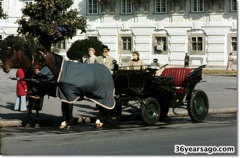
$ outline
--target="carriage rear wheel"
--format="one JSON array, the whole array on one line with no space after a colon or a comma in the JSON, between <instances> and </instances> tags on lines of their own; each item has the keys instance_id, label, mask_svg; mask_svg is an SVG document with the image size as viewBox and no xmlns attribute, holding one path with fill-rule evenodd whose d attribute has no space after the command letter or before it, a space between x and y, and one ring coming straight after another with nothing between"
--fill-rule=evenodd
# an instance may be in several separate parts
<instances>
[{"instance_id":1,"label":"carriage rear wheel","mask_svg":"<svg viewBox=\"0 0 240 158\"><path fill-rule=\"evenodd\" d=\"M159 104L157 100L154 98L149 97L144 100L144 104L141 105L141 116L145 124L146 123L148 125L153 125L157 123L159 119L160 115L160 113L161 109Z\"/></svg>"},{"instance_id":2,"label":"carriage rear wheel","mask_svg":"<svg viewBox=\"0 0 240 158\"><path fill-rule=\"evenodd\" d=\"M201 90L194 90L192 96L188 105L188 113L191 119L196 122L202 122L206 117L208 113L209 107L209 103L208 98L205 92Z\"/></svg>"}]
</instances>

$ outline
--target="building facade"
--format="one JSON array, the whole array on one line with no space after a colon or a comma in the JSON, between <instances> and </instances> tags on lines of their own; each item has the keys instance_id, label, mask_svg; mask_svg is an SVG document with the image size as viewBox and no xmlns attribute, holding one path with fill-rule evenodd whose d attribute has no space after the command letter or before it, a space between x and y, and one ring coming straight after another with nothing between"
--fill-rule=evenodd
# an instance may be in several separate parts
<instances>
[{"instance_id":1,"label":"building facade","mask_svg":"<svg viewBox=\"0 0 240 158\"><path fill-rule=\"evenodd\" d=\"M87 33L82 34L78 33L75 37L62 42L59 46L63 55L74 41L89 38L97 38L110 48L110 55L117 59L118 63L123 66L127 64L131 60L133 51L139 51L140 57L146 64L150 64L154 58L157 58L161 65L167 63L171 65L183 65L186 51L190 57L190 66L198 66L206 63L210 67L223 67L227 65L227 58L229 53L233 53L236 58L237 54L237 0L75 0L71 9L77 9L80 15L87 17L88 21ZM21 9L28 3L33 3L33 0L0 0L0 4L6 14L8 15L8 19L4 19L0 20L0 36L2 39L11 34L15 34L18 26L14 23L21 15Z\"/></svg>"}]
</instances>

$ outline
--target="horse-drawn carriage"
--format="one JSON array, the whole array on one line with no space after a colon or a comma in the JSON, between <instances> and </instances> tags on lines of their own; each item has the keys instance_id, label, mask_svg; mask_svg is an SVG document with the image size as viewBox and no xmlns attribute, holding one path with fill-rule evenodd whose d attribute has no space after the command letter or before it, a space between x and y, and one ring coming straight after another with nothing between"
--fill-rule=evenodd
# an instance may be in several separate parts
<instances>
[{"instance_id":1,"label":"horse-drawn carriage","mask_svg":"<svg viewBox=\"0 0 240 158\"><path fill-rule=\"evenodd\" d=\"M72 106L75 101L87 98L89 100L101 105L100 108L101 115L111 119L115 117L118 121L122 114L122 110L126 107L141 107L139 108L143 121L148 125L153 125L161 119L164 119L167 115L170 108L184 108L188 110L189 115L193 121L200 122L204 120L207 115L209 106L208 102L208 98L205 92L201 90L195 90L196 84L200 82L202 78L202 69L206 66L204 65L193 70L189 68L165 68L160 76L155 75L157 69L153 69L150 67L144 70L125 70L117 69L118 66L114 67L112 75L105 66L97 64L93 64L73 63L64 61L62 56L47 51L43 52L37 52L37 55L33 56L27 55L25 48L29 47L28 43L22 44L23 40L19 37L19 42L15 43L11 38L17 38L9 36L4 43L2 49L4 56L4 61L3 70L8 73L15 63L17 64L26 72L31 71L32 68L40 68L46 66L50 69L53 75L53 79L49 84L57 85L60 98L62 102L62 109L64 116L70 116L65 120L69 123L72 118ZM50 93L44 88L44 94ZM73 67L77 70L72 73ZM65 69L69 71L61 71ZM73 88L69 86L73 84ZM75 75L78 77L72 76L70 75Z\"/></svg>"},{"instance_id":2,"label":"horse-drawn carriage","mask_svg":"<svg viewBox=\"0 0 240 158\"><path fill-rule=\"evenodd\" d=\"M113 110L108 110L101 108L100 110L102 114L108 117L115 117L120 118L122 114L122 110L126 107L134 107L140 110L140 113L143 120L147 125L153 125L161 119L164 119L167 115L170 108L183 108L188 110L188 114L194 122L200 122L204 120L207 115L209 107L208 98L205 92L201 90L196 90L195 87L202 79L202 69L206 66L204 65L195 69L185 68L164 68L163 72L159 76L155 75L157 69L148 68L144 70L125 70L115 69L114 72L113 77L115 88L115 95L116 105Z\"/></svg>"}]
</instances>

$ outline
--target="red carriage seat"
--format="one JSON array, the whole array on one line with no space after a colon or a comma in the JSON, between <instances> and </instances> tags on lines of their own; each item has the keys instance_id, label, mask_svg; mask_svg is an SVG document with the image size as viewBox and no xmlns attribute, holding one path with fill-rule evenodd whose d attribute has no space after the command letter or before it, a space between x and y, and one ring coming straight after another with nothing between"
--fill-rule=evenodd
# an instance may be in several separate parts
<instances>
[{"instance_id":1,"label":"red carriage seat","mask_svg":"<svg viewBox=\"0 0 240 158\"><path fill-rule=\"evenodd\" d=\"M175 93L184 93L184 87L181 86L184 81L185 81L187 76L192 70L193 69L187 68L167 68L162 72L161 76L172 76L173 78L174 83Z\"/></svg>"}]
</instances>

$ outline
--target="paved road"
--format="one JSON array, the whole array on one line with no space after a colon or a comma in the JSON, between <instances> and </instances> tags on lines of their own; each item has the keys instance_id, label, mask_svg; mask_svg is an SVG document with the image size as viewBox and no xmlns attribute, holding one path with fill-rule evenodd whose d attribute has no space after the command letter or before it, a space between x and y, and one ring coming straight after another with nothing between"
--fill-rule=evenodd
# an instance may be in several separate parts
<instances>
[{"instance_id":1,"label":"paved road","mask_svg":"<svg viewBox=\"0 0 240 158\"><path fill-rule=\"evenodd\" d=\"M204 90L207 94L209 99L210 105L210 110L214 110L219 109L219 111L230 110L236 111L237 107L237 76L210 76L204 75L202 80L208 82L202 82L197 85L197 88ZM16 81L13 81L7 78L15 76L16 69L11 70L9 74L4 73L1 68L0 71L1 80L0 85L0 118L5 119L15 119L26 120L26 113L24 112L13 111L14 104L15 100ZM43 109L41 112L41 120L47 119L54 120L59 120L61 117L61 103L59 99L51 97L45 97ZM83 101L74 103L74 111L73 113L75 118L79 118L81 116L88 116L92 117L97 115L98 111L94 110L94 104L90 102L86 101Z\"/></svg>"},{"instance_id":2,"label":"paved road","mask_svg":"<svg viewBox=\"0 0 240 158\"><path fill-rule=\"evenodd\" d=\"M139 155L143 156L150 155L154 156L165 155L186 156L182 153L175 154L174 150L174 146L177 145L194 146L198 147L203 146L205 147L212 146L218 147L223 146L233 147L235 149L233 153L224 153L220 154L212 153L213 156L224 156L237 155L238 150L237 129L237 113L233 114L220 114L208 116L203 123L194 123L187 117L175 117L163 122L159 122L154 126L145 126L140 119L134 121L122 122L115 126L110 126L99 129L94 128L94 123L81 124L83 125L72 127L69 131L61 130L56 127L42 127L37 129L20 127L16 128L3 128L1 134L1 140L2 146L1 155L33 155L37 156L42 155L59 155L64 156L83 155L87 156L96 155L102 156L107 155L112 155L116 156L123 155ZM209 150L205 150L206 153L202 153L202 156L210 155L211 149L210 147ZM195 156L198 154L190 154Z\"/></svg>"}]
</instances>

